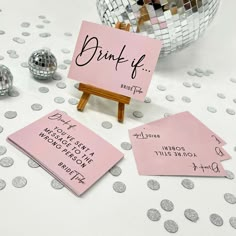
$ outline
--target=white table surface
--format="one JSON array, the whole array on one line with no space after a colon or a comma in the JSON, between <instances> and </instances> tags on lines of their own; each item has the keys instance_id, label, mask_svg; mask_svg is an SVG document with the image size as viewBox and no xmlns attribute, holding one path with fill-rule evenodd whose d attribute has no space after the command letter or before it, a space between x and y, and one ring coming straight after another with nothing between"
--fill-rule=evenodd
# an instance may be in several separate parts
<instances>
[{"instance_id":1,"label":"white table surface","mask_svg":"<svg viewBox=\"0 0 236 236\"><path fill-rule=\"evenodd\" d=\"M236 180L224 178L191 177L196 187L192 190L188 190L182 187L181 182L185 177L151 177L138 175L132 150L126 151L121 148L120 143L129 141L127 129L158 119L163 118L165 113L173 114L188 110L227 142L226 149L233 159L223 162L224 168L236 174L235 148L236 144L236 115L229 115L226 111L227 107L236 111L236 105L233 101L236 97L236 83L231 83L230 78L236 78L236 34L235 27L236 17L235 12L236 4L234 0L222 1L220 8L213 22L203 37L185 50L159 60L158 64L147 95L152 100L151 104L133 101L126 108L124 125L116 121L117 106L114 102L98 98L92 97L83 113L77 112L76 107L68 103L68 99L73 97L79 99L81 95L74 87L75 81L67 79L68 70L57 69L67 86L64 90L56 87L57 81L42 82L32 79L27 68L21 66L21 62L27 62L30 55L33 51L45 47L50 48L58 60L58 64L63 64L63 60L71 58L82 20L100 23L96 7L95 0L84 1L78 0L57 1L53 0L0 0L0 30L5 30L5 34L0 36L0 54L5 58L0 63L9 67L14 75L14 85L16 90L20 92L20 97L0 97L0 125L5 129L0 135L0 145L7 147L7 153L3 156L11 156L14 160L14 166L7 168L0 167L0 179L4 179L7 184L6 188L0 192L0 235L7 236L32 236L53 235L62 236L66 235L97 236L143 236L170 235L164 228L164 221L171 219L178 223L179 229L175 235L187 236L194 235L232 236L236 234L236 229L230 226L229 217L236 217L236 204L229 204L224 199L224 193L231 193L236 195ZM6 142L6 137L13 132L36 120L55 109L60 109L65 111L74 118L94 131L123 152L125 157L119 164L123 172L119 177L115 177L108 173L86 193L81 197L77 197L65 188L61 190L56 190L51 187L52 176L40 168L34 169L27 165L28 157L23 154ZM213 75L201 78L188 76L187 71L193 70L197 67L214 71ZM147 218L146 213L149 208L155 208L159 210L162 216L160 221L152 222ZM195 223L191 222L184 217L184 210L188 208L195 209L199 215L199 220ZM12 185L12 179L17 176L24 176L28 182L24 188L18 189ZM175 207L172 212L166 212L160 208L160 201L167 198L173 202ZM223 226L217 227L210 222L209 217L211 213L217 213L223 218L224 222ZM112 188L114 181L121 181L125 183L127 188L125 192L121 194L116 193ZM152 178L160 183L160 190L152 191L147 186L147 181ZM4 117L5 112L10 110L17 111L17 117L11 120ZM186 81L191 83L195 82L201 84L201 88L187 88L182 84ZM11 49L16 50L19 55L17 59L10 58L6 51ZM39 103L44 107L40 112L33 111L30 106L35 103ZM110 121L113 125L112 129L105 129L100 125L104 121ZM65 98L65 104L56 104L53 99L58 96ZM25 38L26 44L19 44L13 41L13 37ZM39 92L38 88L43 86L49 87L50 92L45 94ZM133 116L133 111L141 111L145 117L138 119ZM50 32L52 37L44 38L38 37L40 32ZM48 24L42 23L39 15L44 15L51 22ZM206 110L208 106L216 107L217 113L211 113ZM170 102L165 99L166 95L173 95L176 101ZM191 103L186 103L181 100L182 96L187 96L191 99ZM30 22L30 28L21 27L21 22ZM71 54L65 54L60 51L64 48L71 49ZM159 91L156 85L162 85L166 87L166 91ZM20 34L24 31L32 34L26 38ZM225 99L218 98L216 93L224 93ZM64 36L64 32L72 32L72 37ZM38 24L46 25L44 29L36 28Z\"/></svg>"}]
</instances>

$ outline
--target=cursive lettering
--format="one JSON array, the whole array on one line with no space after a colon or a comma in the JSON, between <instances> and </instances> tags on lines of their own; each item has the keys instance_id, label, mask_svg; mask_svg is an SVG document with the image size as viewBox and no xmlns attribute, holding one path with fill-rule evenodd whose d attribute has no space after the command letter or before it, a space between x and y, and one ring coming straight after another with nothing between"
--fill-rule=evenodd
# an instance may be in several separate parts
<instances>
[{"instance_id":1,"label":"cursive lettering","mask_svg":"<svg viewBox=\"0 0 236 236\"><path fill-rule=\"evenodd\" d=\"M67 127L68 125L67 130L69 130L73 128L77 126L75 125L70 124L71 122L71 120L66 121L62 118L62 114L58 113L55 114L48 117L49 120L57 120L61 122L62 123L64 124L62 125L67 125Z\"/></svg>"},{"instance_id":2,"label":"cursive lettering","mask_svg":"<svg viewBox=\"0 0 236 236\"><path fill-rule=\"evenodd\" d=\"M214 162L208 165L201 165L203 164L197 165L193 162L192 165L194 171L201 170L202 170L203 173L205 173L205 171L210 170L208 171L213 171L215 173L220 173L220 169L219 168L218 163Z\"/></svg>"}]
</instances>

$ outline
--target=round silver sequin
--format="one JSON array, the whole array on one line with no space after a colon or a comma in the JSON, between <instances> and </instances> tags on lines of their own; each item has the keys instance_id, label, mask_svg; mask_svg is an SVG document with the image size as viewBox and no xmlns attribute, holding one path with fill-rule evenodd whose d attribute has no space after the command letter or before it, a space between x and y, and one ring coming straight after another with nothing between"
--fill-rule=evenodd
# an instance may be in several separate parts
<instances>
[{"instance_id":1,"label":"round silver sequin","mask_svg":"<svg viewBox=\"0 0 236 236\"><path fill-rule=\"evenodd\" d=\"M164 228L170 233L176 233L178 230L178 226L176 222L172 220L168 220L164 222Z\"/></svg>"},{"instance_id":2,"label":"round silver sequin","mask_svg":"<svg viewBox=\"0 0 236 236\"><path fill-rule=\"evenodd\" d=\"M102 127L106 129L111 129L112 127L112 123L108 121L104 121L103 123L102 121Z\"/></svg>"},{"instance_id":3,"label":"round silver sequin","mask_svg":"<svg viewBox=\"0 0 236 236\"><path fill-rule=\"evenodd\" d=\"M54 79L52 80L62 80L62 76L60 74L56 73L55 73L52 78Z\"/></svg>"},{"instance_id":4,"label":"round silver sequin","mask_svg":"<svg viewBox=\"0 0 236 236\"><path fill-rule=\"evenodd\" d=\"M22 32L22 35L25 36L30 36L30 33L28 32Z\"/></svg>"},{"instance_id":5,"label":"round silver sequin","mask_svg":"<svg viewBox=\"0 0 236 236\"><path fill-rule=\"evenodd\" d=\"M57 104L61 104L65 102L65 99L62 97L56 97L55 99L54 97L54 102L59 103Z\"/></svg>"},{"instance_id":6,"label":"round silver sequin","mask_svg":"<svg viewBox=\"0 0 236 236\"><path fill-rule=\"evenodd\" d=\"M201 73L196 72L198 73L194 74L198 77L203 77L203 74Z\"/></svg>"},{"instance_id":7,"label":"round silver sequin","mask_svg":"<svg viewBox=\"0 0 236 236\"><path fill-rule=\"evenodd\" d=\"M6 182L2 179L0 179L0 191L4 189L6 186Z\"/></svg>"},{"instance_id":8,"label":"round silver sequin","mask_svg":"<svg viewBox=\"0 0 236 236\"><path fill-rule=\"evenodd\" d=\"M211 213L210 218L211 223L217 226L222 226L223 225L223 221L222 217L217 214L212 214Z\"/></svg>"},{"instance_id":9,"label":"round silver sequin","mask_svg":"<svg viewBox=\"0 0 236 236\"><path fill-rule=\"evenodd\" d=\"M159 221L161 219L161 215L159 211L157 209L151 208L153 209L149 209L147 212L147 217L152 221Z\"/></svg>"},{"instance_id":10,"label":"round silver sequin","mask_svg":"<svg viewBox=\"0 0 236 236\"><path fill-rule=\"evenodd\" d=\"M72 36L72 33L68 32L65 32L64 35L67 36Z\"/></svg>"},{"instance_id":11,"label":"round silver sequin","mask_svg":"<svg viewBox=\"0 0 236 236\"><path fill-rule=\"evenodd\" d=\"M36 103L31 105L31 109L34 111L39 111L43 109L41 108L43 108L41 104L38 104Z\"/></svg>"},{"instance_id":12,"label":"round silver sequin","mask_svg":"<svg viewBox=\"0 0 236 236\"><path fill-rule=\"evenodd\" d=\"M51 34L46 32L42 33L40 33L39 36L43 38L46 38L51 36Z\"/></svg>"},{"instance_id":13,"label":"round silver sequin","mask_svg":"<svg viewBox=\"0 0 236 236\"><path fill-rule=\"evenodd\" d=\"M38 16L39 19L45 19L47 18L43 15Z\"/></svg>"},{"instance_id":14,"label":"round silver sequin","mask_svg":"<svg viewBox=\"0 0 236 236\"><path fill-rule=\"evenodd\" d=\"M0 60L3 60L4 58L4 57L0 55Z\"/></svg>"},{"instance_id":15,"label":"round silver sequin","mask_svg":"<svg viewBox=\"0 0 236 236\"><path fill-rule=\"evenodd\" d=\"M114 183L113 186L113 190L118 193L122 193L126 191L126 185L122 182L118 181Z\"/></svg>"},{"instance_id":16,"label":"round silver sequin","mask_svg":"<svg viewBox=\"0 0 236 236\"><path fill-rule=\"evenodd\" d=\"M204 71L203 70L199 68L195 68L195 71L199 73L203 73Z\"/></svg>"},{"instance_id":17,"label":"round silver sequin","mask_svg":"<svg viewBox=\"0 0 236 236\"><path fill-rule=\"evenodd\" d=\"M44 23L48 24L52 22L48 21L50 20L44 19L43 22Z\"/></svg>"},{"instance_id":18,"label":"round silver sequin","mask_svg":"<svg viewBox=\"0 0 236 236\"><path fill-rule=\"evenodd\" d=\"M236 83L236 78L230 78L230 81L234 83Z\"/></svg>"},{"instance_id":19,"label":"round silver sequin","mask_svg":"<svg viewBox=\"0 0 236 236\"><path fill-rule=\"evenodd\" d=\"M0 35L4 35L5 33L5 31L1 30L0 31Z\"/></svg>"},{"instance_id":20,"label":"round silver sequin","mask_svg":"<svg viewBox=\"0 0 236 236\"><path fill-rule=\"evenodd\" d=\"M165 91L166 89L166 87L162 85L158 85L157 88L157 89L161 91Z\"/></svg>"},{"instance_id":21,"label":"round silver sequin","mask_svg":"<svg viewBox=\"0 0 236 236\"><path fill-rule=\"evenodd\" d=\"M59 190L63 188L65 186L57 180L55 179L54 178L51 182L51 186L55 189Z\"/></svg>"},{"instance_id":22,"label":"round silver sequin","mask_svg":"<svg viewBox=\"0 0 236 236\"><path fill-rule=\"evenodd\" d=\"M65 64L70 65L71 64L71 60L70 59L66 59L62 62Z\"/></svg>"},{"instance_id":23,"label":"round silver sequin","mask_svg":"<svg viewBox=\"0 0 236 236\"><path fill-rule=\"evenodd\" d=\"M225 170L226 174L226 178L230 179L231 180L235 178L235 177L234 173L228 170Z\"/></svg>"},{"instance_id":24,"label":"round silver sequin","mask_svg":"<svg viewBox=\"0 0 236 236\"><path fill-rule=\"evenodd\" d=\"M125 150L131 150L132 149L132 145L128 142L122 142L121 144L121 148Z\"/></svg>"},{"instance_id":25,"label":"round silver sequin","mask_svg":"<svg viewBox=\"0 0 236 236\"><path fill-rule=\"evenodd\" d=\"M24 188L22 187L26 186L27 182L27 179L24 177L20 176L16 177L12 180L12 185L17 188Z\"/></svg>"},{"instance_id":26,"label":"round silver sequin","mask_svg":"<svg viewBox=\"0 0 236 236\"><path fill-rule=\"evenodd\" d=\"M164 113L164 116L165 118L171 116L171 113Z\"/></svg>"},{"instance_id":27,"label":"round silver sequin","mask_svg":"<svg viewBox=\"0 0 236 236\"><path fill-rule=\"evenodd\" d=\"M229 115L235 115L236 114L234 110L229 108L227 108L226 111Z\"/></svg>"},{"instance_id":28,"label":"round silver sequin","mask_svg":"<svg viewBox=\"0 0 236 236\"><path fill-rule=\"evenodd\" d=\"M58 67L59 69L66 70L67 68L67 66L63 64L59 64Z\"/></svg>"},{"instance_id":29,"label":"round silver sequin","mask_svg":"<svg viewBox=\"0 0 236 236\"><path fill-rule=\"evenodd\" d=\"M138 118L142 118L143 117L143 113L139 111L134 111L133 114L134 117Z\"/></svg>"},{"instance_id":30,"label":"round silver sequin","mask_svg":"<svg viewBox=\"0 0 236 236\"><path fill-rule=\"evenodd\" d=\"M183 96L182 99L182 101L186 103L190 103L191 101L191 99L189 97L185 96Z\"/></svg>"},{"instance_id":31,"label":"round silver sequin","mask_svg":"<svg viewBox=\"0 0 236 236\"><path fill-rule=\"evenodd\" d=\"M188 82L183 82L183 85L188 88L190 88L192 85Z\"/></svg>"},{"instance_id":32,"label":"round silver sequin","mask_svg":"<svg viewBox=\"0 0 236 236\"><path fill-rule=\"evenodd\" d=\"M158 181L151 179L149 180L148 180L147 184L148 188L150 188L152 190L159 190L160 189L160 185Z\"/></svg>"},{"instance_id":33,"label":"round silver sequin","mask_svg":"<svg viewBox=\"0 0 236 236\"><path fill-rule=\"evenodd\" d=\"M22 62L21 65L23 68L29 68L28 62Z\"/></svg>"},{"instance_id":34,"label":"round silver sequin","mask_svg":"<svg viewBox=\"0 0 236 236\"><path fill-rule=\"evenodd\" d=\"M211 70L209 69L208 68L205 72L209 74L213 74L215 73Z\"/></svg>"},{"instance_id":35,"label":"round silver sequin","mask_svg":"<svg viewBox=\"0 0 236 236\"><path fill-rule=\"evenodd\" d=\"M9 54L9 57L15 59L19 58L19 55L17 54Z\"/></svg>"},{"instance_id":36,"label":"round silver sequin","mask_svg":"<svg viewBox=\"0 0 236 236\"><path fill-rule=\"evenodd\" d=\"M120 167L118 166L113 166L109 171L112 175L117 177L118 176L122 173L122 171Z\"/></svg>"},{"instance_id":37,"label":"round silver sequin","mask_svg":"<svg viewBox=\"0 0 236 236\"><path fill-rule=\"evenodd\" d=\"M195 76L196 73L192 71L187 71L187 74L191 76Z\"/></svg>"},{"instance_id":38,"label":"round silver sequin","mask_svg":"<svg viewBox=\"0 0 236 236\"><path fill-rule=\"evenodd\" d=\"M236 97L234 100L233 98L233 102L236 103Z\"/></svg>"},{"instance_id":39,"label":"round silver sequin","mask_svg":"<svg viewBox=\"0 0 236 236\"><path fill-rule=\"evenodd\" d=\"M1 125L0 128L0 133L2 133L4 129Z\"/></svg>"},{"instance_id":40,"label":"round silver sequin","mask_svg":"<svg viewBox=\"0 0 236 236\"><path fill-rule=\"evenodd\" d=\"M38 168L40 165L33 160L31 159L29 159L28 162L28 166L32 168Z\"/></svg>"},{"instance_id":41,"label":"round silver sequin","mask_svg":"<svg viewBox=\"0 0 236 236\"><path fill-rule=\"evenodd\" d=\"M63 82L58 82L56 85L57 87L61 89L65 89L67 87L65 83Z\"/></svg>"},{"instance_id":42,"label":"round silver sequin","mask_svg":"<svg viewBox=\"0 0 236 236\"><path fill-rule=\"evenodd\" d=\"M193 87L197 88L201 88L201 84L197 83L192 83Z\"/></svg>"},{"instance_id":43,"label":"round silver sequin","mask_svg":"<svg viewBox=\"0 0 236 236\"><path fill-rule=\"evenodd\" d=\"M10 54L8 55L12 54L16 54L16 52L17 51L13 50L9 49L11 50L7 50L7 54Z\"/></svg>"},{"instance_id":44,"label":"round silver sequin","mask_svg":"<svg viewBox=\"0 0 236 236\"><path fill-rule=\"evenodd\" d=\"M48 93L49 91L50 90L46 87L41 87L37 90L39 90L39 92L44 93Z\"/></svg>"},{"instance_id":45,"label":"round silver sequin","mask_svg":"<svg viewBox=\"0 0 236 236\"><path fill-rule=\"evenodd\" d=\"M8 94L10 97L18 97L20 94L17 90L13 89L9 91Z\"/></svg>"},{"instance_id":46,"label":"round silver sequin","mask_svg":"<svg viewBox=\"0 0 236 236\"><path fill-rule=\"evenodd\" d=\"M230 225L235 229L236 229L236 217L231 217L229 220ZM0 187L0 189L1 189L1 188Z\"/></svg>"},{"instance_id":47,"label":"round silver sequin","mask_svg":"<svg viewBox=\"0 0 236 236\"><path fill-rule=\"evenodd\" d=\"M166 100L171 102L175 101L175 100L174 96L170 95L167 95L166 98Z\"/></svg>"},{"instance_id":48,"label":"round silver sequin","mask_svg":"<svg viewBox=\"0 0 236 236\"><path fill-rule=\"evenodd\" d=\"M162 209L169 212L173 210L174 208L174 204L170 201L171 200L165 199L161 201L160 205Z\"/></svg>"},{"instance_id":49,"label":"round silver sequin","mask_svg":"<svg viewBox=\"0 0 236 236\"><path fill-rule=\"evenodd\" d=\"M224 94L222 93L217 93L217 96L222 99L225 99L226 98Z\"/></svg>"},{"instance_id":50,"label":"round silver sequin","mask_svg":"<svg viewBox=\"0 0 236 236\"><path fill-rule=\"evenodd\" d=\"M25 42L25 40L21 38L17 37L15 37L14 36L13 41L19 43L20 44L24 44Z\"/></svg>"},{"instance_id":51,"label":"round silver sequin","mask_svg":"<svg viewBox=\"0 0 236 236\"><path fill-rule=\"evenodd\" d=\"M1 158L0 161L0 166L5 167L11 167L14 163L14 162L13 158L9 157L3 157L5 158Z\"/></svg>"},{"instance_id":52,"label":"round silver sequin","mask_svg":"<svg viewBox=\"0 0 236 236\"><path fill-rule=\"evenodd\" d=\"M209 106L208 105L207 110L212 113L216 113L217 111L217 109L213 107Z\"/></svg>"},{"instance_id":53,"label":"round silver sequin","mask_svg":"<svg viewBox=\"0 0 236 236\"><path fill-rule=\"evenodd\" d=\"M189 220L193 222L197 222L199 218L198 214L195 210L191 209L186 209L184 212L184 216Z\"/></svg>"},{"instance_id":54,"label":"round silver sequin","mask_svg":"<svg viewBox=\"0 0 236 236\"><path fill-rule=\"evenodd\" d=\"M62 52L66 54L70 53L70 50L65 48L64 48L60 50L62 51Z\"/></svg>"},{"instance_id":55,"label":"round silver sequin","mask_svg":"<svg viewBox=\"0 0 236 236\"><path fill-rule=\"evenodd\" d=\"M147 97L146 97L144 101L146 103L151 103L151 98Z\"/></svg>"},{"instance_id":56,"label":"round silver sequin","mask_svg":"<svg viewBox=\"0 0 236 236\"><path fill-rule=\"evenodd\" d=\"M38 27L36 28L42 29L46 26L39 24L35 26Z\"/></svg>"},{"instance_id":57,"label":"round silver sequin","mask_svg":"<svg viewBox=\"0 0 236 236\"><path fill-rule=\"evenodd\" d=\"M4 146L0 146L0 155L4 155L7 151L7 148Z\"/></svg>"},{"instance_id":58,"label":"round silver sequin","mask_svg":"<svg viewBox=\"0 0 236 236\"><path fill-rule=\"evenodd\" d=\"M78 104L78 100L74 98L70 98L68 101L69 104L73 105L77 105Z\"/></svg>"},{"instance_id":59,"label":"round silver sequin","mask_svg":"<svg viewBox=\"0 0 236 236\"><path fill-rule=\"evenodd\" d=\"M31 25L30 24L29 22L23 22L21 25L21 27L26 28L27 28Z\"/></svg>"},{"instance_id":60,"label":"round silver sequin","mask_svg":"<svg viewBox=\"0 0 236 236\"><path fill-rule=\"evenodd\" d=\"M190 190L194 188L194 182L192 180L188 179L183 179L181 183L183 187Z\"/></svg>"},{"instance_id":61,"label":"round silver sequin","mask_svg":"<svg viewBox=\"0 0 236 236\"><path fill-rule=\"evenodd\" d=\"M236 202L236 198L233 194L229 193L225 193L224 196L225 201L231 204L235 204Z\"/></svg>"}]
</instances>

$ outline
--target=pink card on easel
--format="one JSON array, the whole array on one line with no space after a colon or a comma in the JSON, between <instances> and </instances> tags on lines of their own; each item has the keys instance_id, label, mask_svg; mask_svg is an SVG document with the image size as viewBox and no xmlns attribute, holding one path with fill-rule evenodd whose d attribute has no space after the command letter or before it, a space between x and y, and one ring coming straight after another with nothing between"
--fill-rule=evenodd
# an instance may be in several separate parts
<instances>
[{"instance_id":1,"label":"pink card on easel","mask_svg":"<svg viewBox=\"0 0 236 236\"><path fill-rule=\"evenodd\" d=\"M8 141L33 159L54 176L77 195L81 195L83 193L89 188L113 166L123 158L123 154L113 146L92 131L87 128L61 111L56 110L9 136Z\"/></svg>"}]
</instances>

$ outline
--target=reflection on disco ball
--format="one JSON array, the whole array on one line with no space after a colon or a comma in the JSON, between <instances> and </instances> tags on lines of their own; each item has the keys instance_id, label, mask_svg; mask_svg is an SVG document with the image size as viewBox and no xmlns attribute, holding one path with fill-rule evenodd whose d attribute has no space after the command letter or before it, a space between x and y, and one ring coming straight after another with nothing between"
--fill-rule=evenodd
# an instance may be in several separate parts
<instances>
[{"instance_id":1,"label":"reflection on disco ball","mask_svg":"<svg viewBox=\"0 0 236 236\"><path fill-rule=\"evenodd\" d=\"M131 31L153 38L156 38L162 41L163 45L161 52L161 56L167 55L177 50L185 47L197 39L204 32L216 13L220 0L97 0L97 6L100 17L103 23L113 27L114 27L117 21L131 24Z\"/></svg>"},{"instance_id":2,"label":"reflection on disco ball","mask_svg":"<svg viewBox=\"0 0 236 236\"><path fill-rule=\"evenodd\" d=\"M0 64L0 95L4 95L12 89L13 83L13 77L8 67L5 66Z\"/></svg>"},{"instance_id":3,"label":"reflection on disco ball","mask_svg":"<svg viewBox=\"0 0 236 236\"><path fill-rule=\"evenodd\" d=\"M52 77L56 71L57 67L57 61L55 57L49 50L42 49L34 52L33 52L28 61L29 67L30 72L33 74L34 78L44 80Z\"/></svg>"}]
</instances>

